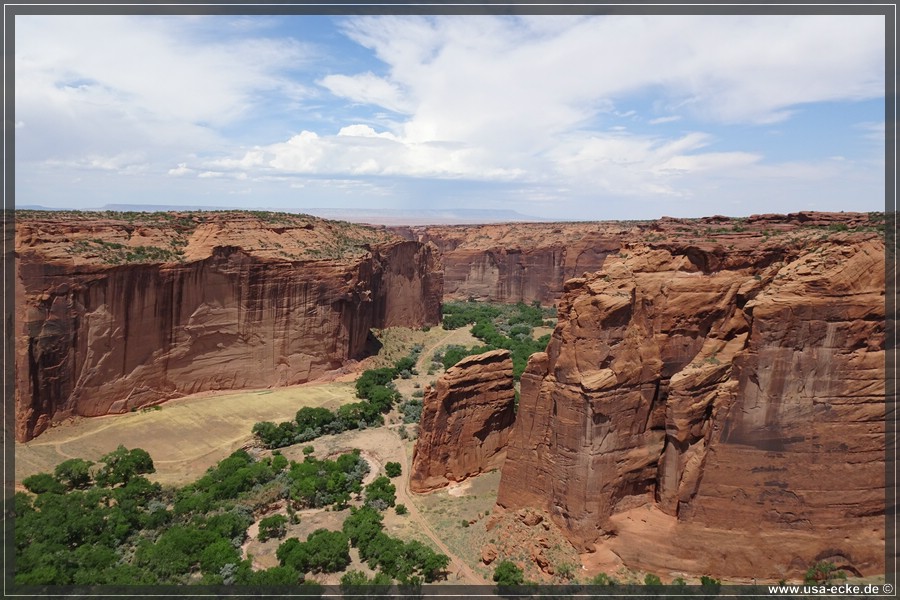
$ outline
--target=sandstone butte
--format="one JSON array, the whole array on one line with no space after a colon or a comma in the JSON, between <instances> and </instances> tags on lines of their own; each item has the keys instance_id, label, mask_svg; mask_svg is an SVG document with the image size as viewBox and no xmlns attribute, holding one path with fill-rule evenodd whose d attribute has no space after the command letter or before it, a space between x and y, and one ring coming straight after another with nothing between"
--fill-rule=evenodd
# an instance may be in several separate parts
<instances>
[{"instance_id":1,"label":"sandstone butte","mask_svg":"<svg viewBox=\"0 0 900 600\"><path fill-rule=\"evenodd\" d=\"M38 213L20 210L16 216L15 395L17 440L26 441L43 432L52 422L74 415L91 416L118 413L200 391L281 386L305 382L363 355L370 329L397 326L417 327L439 323L443 281L439 258L429 245L406 241L381 230L300 215L239 213Z\"/></svg>"},{"instance_id":2,"label":"sandstone butte","mask_svg":"<svg viewBox=\"0 0 900 600\"><path fill-rule=\"evenodd\" d=\"M515 417L513 371L513 363L508 350L496 350L481 354L465 357L439 377L434 386L426 388L418 436L413 455L409 488L417 493L431 491L502 466L508 437Z\"/></svg>"},{"instance_id":3,"label":"sandstone butte","mask_svg":"<svg viewBox=\"0 0 900 600\"><path fill-rule=\"evenodd\" d=\"M578 549L671 578L683 573L748 580L798 578L817 560L831 561L853 576L885 573L885 244L878 230L879 215L803 214L755 217L711 231L699 222L661 221L654 226L659 236L624 241L618 253L609 255L598 272L568 281L558 305L559 320L546 351L532 356L521 380L521 398L502 473L497 510L544 509Z\"/></svg>"}]
</instances>

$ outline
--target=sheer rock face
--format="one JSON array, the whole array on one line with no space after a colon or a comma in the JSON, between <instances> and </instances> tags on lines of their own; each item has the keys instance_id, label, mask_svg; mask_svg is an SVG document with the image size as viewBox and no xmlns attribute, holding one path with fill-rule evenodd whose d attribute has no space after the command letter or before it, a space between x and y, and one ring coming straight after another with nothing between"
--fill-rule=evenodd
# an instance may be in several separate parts
<instances>
[{"instance_id":1,"label":"sheer rock face","mask_svg":"<svg viewBox=\"0 0 900 600\"><path fill-rule=\"evenodd\" d=\"M521 401L502 473L498 504L508 510L528 506L546 509L577 546L590 551L601 545L611 548L628 566L660 573L681 572L729 577L796 577L822 558L861 574L884 573L885 412L884 243L877 235L865 234L834 234L826 240L773 244L751 239L729 252L669 241L655 245L635 244L620 256L610 256L600 273L569 281L559 305L559 321L546 352L532 356L521 382Z\"/></svg>"},{"instance_id":2,"label":"sheer rock face","mask_svg":"<svg viewBox=\"0 0 900 600\"><path fill-rule=\"evenodd\" d=\"M24 222L17 240L16 317L16 439L26 441L41 433L52 421L74 415L93 416L122 412L200 391L274 387L306 382L363 354L370 329L399 325L417 327L440 322L441 274L439 259L423 244L392 239L332 260L287 260L235 246L203 246L209 232L198 226L184 262L107 265L94 260L58 256L60 240L51 237L68 224ZM104 240L116 239L122 224L100 224ZM219 225L234 236L243 229L227 223ZM264 226L256 232L275 235Z\"/></svg>"},{"instance_id":3,"label":"sheer rock face","mask_svg":"<svg viewBox=\"0 0 900 600\"><path fill-rule=\"evenodd\" d=\"M396 227L391 229L408 239L434 243L441 255L445 271L445 298L449 300L465 300L471 298L481 301L513 303L538 301L545 305L553 304L561 294L565 280L599 269L609 254L618 252L621 241L633 230L613 223L514 223L485 225Z\"/></svg>"},{"instance_id":4,"label":"sheer rock face","mask_svg":"<svg viewBox=\"0 0 900 600\"><path fill-rule=\"evenodd\" d=\"M507 442L515 417L512 361L508 350L498 350L464 358L440 377L433 388L426 388L418 437L414 452L409 487L416 492L430 491L499 467L503 464Z\"/></svg>"}]
</instances>

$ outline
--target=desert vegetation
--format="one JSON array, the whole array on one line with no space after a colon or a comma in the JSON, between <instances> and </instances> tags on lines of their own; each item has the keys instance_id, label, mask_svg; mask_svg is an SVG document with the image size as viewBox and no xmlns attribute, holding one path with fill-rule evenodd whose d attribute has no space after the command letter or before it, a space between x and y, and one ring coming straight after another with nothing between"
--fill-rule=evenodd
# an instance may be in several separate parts
<instances>
[{"instance_id":1,"label":"desert vegetation","mask_svg":"<svg viewBox=\"0 0 900 600\"><path fill-rule=\"evenodd\" d=\"M498 349L508 349L512 354L514 379L518 380L524 371L529 355L545 350L550 337L548 333L536 339L533 338L534 329L553 322L548 320L555 316L555 308L543 308L536 302L530 305L520 302L514 305L503 305L470 301L445 303L442 308L444 329L454 329L472 324L471 334L485 343L481 346L465 347L452 344L434 355L434 360L448 368L467 356Z\"/></svg>"},{"instance_id":2,"label":"desert vegetation","mask_svg":"<svg viewBox=\"0 0 900 600\"><path fill-rule=\"evenodd\" d=\"M252 431L265 447L272 449L310 441L323 435L334 434L349 430L384 425L384 415L402 398L393 383L394 379L404 376L415 370L414 366L422 348L417 345L408 356L400 359L391 367L365 370L355 382L356 396L362 401L343 405L335 411L319 407L304 407L297 411L294 421L287 421L276 424L268 421L259 422L254 425Z\"/></svg>"},{"instance_id":3,"label":"desert vegetation","mask_svg":"<svg viewBox=\"0 0 900 600\"><path fill-rule=\"evenodd\" d=\"M378 478L365 487L361 484L370 467L357 450L332 459L318 459L308 452L300 463L276 453L258 460L242 449L216 464L195 482L181 488L165 489L144 477L155 470L151 456L141 449L120 447L95 464L78 458L63 462L53 474L40 473L22 482L27 491L15 494L17 585L201 584L270 585L303 584L311 574L341 572L350 565L350 544L376 574L377 583L415 585L440 579L450 559L418 541L403 542L382 532L382 511L393 504L395 488L387 476ZM316 529L302 541L292 536L280 543L277 550L278 566L257 570L241 550L253 522L259 520L260 539L282 539L290 517L278 514L259 518L273 501L284 499L297 521L305 510L328 508L341 511L354 504L340 531ZM364 582L350 572L342 582L351 585Z\"/></svg>"}]
</instances>

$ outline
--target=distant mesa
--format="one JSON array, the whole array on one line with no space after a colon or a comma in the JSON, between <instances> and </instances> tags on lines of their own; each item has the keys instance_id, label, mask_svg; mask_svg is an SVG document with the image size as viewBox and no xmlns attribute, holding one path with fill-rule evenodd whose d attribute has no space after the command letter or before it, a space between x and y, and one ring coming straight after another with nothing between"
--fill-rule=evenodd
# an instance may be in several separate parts
<instances>
[{"instance_id":1,"label":"distant mesa","mask_svg":"<svg viewBox=\"0 0 900 600\"><path fill-rule=\"evenodd\" d=\"M428 209L330 208L324 207L302 208L293 209L279 208L262 208L263 211L282 212L310 215L326 219L373 225L446 225L524 222L546 222L547 219L524 214L513 210L466 209ZM204 205L114 204L105 205L97 209L84 209L91 210L127 212L167 212L244 210L243 207ZM72 210L46 207L38 205L19 205L17 209L28 210Z\"/></svg>"}]
</instances>

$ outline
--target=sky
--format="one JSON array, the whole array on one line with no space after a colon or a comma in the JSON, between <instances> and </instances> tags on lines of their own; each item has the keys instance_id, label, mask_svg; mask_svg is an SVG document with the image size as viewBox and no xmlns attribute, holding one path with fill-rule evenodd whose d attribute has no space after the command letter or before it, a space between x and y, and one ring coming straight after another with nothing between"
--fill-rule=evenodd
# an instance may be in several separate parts
<instances>
[{"instance_id":1,"label":"sky","mask_svg":"<svg viewBox=\"0 0 900 600\"><path fill-rule=\"evenodd\" d=\"M228 16L58 16L15 16L15 205L92 209L108 204L146 204L302 211L306 208L419 210L449 208L507 210L554 220L641 219L794 212L798 211L884 211L885 20L879 16L622 15L618 16Z\"/></svg>"}]
</instances>

